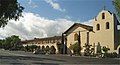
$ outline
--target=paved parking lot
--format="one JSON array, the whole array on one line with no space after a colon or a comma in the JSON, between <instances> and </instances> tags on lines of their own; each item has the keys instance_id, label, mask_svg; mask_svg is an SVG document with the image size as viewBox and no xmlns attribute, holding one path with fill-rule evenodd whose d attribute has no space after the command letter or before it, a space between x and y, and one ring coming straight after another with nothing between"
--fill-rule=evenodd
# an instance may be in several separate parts
<instances>
[{"instance_id":1,"label":"paved parking lot","mask_svg":"<svg viewBox=\"0 0 120 65\"><path fill-rule=\"evenodd\" d=\"M90 65L94 65L92 64L96 65L100 64L101 65L119 65L120 63L120 59L116 58L118 59L114 58L98 58L82 57L76 56L60 55L42 55L38 54L36 55L31 53L20 51L14 51L0 50L0 65L79 65L83 64L87 65L85 64Z\"/></svg>"}]
</instances>

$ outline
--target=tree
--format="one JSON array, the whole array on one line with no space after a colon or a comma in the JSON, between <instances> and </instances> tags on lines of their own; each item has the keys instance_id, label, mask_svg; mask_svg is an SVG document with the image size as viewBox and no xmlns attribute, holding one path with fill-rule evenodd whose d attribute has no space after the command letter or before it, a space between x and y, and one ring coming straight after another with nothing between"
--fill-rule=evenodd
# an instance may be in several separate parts
<instances>
[{"instance_id":1,"label":"tree","mask_svg":"<svg viewBox=\"0 0 120 65\"><path fill-rule=\"evenodd\" d=\"M24 47L25 52L26 51L30 51L29 46L28 45Z\"/></svg>"},{"instance_id":2,"label":"tree","mask_svg":"<svg viewBox=\"0 0 120 65\"><path fill-rule=\"evenodd\" d=\"M0 48L4 48L4 44L5 40L4 39L2 40L1 38L0 43Z\"/></svg>"},{"instance_id":3,"label":"tree","mask_svg":"<svg viewBox=\"0 0 120 65\"><path fill-rule=\"evenodd\" d=\"M80 49L78 42L75 43L69 47L72 51L73 49L73 53L76 54L80 54L79 48Z\"/></svg>"},{"instance_id":4,"label":"tree","mask_svg":"<svg viewBox=\"0 0 120 65\"><path fill-rule=\"evenodd\" d=\"M97 54L101 54L102 52L101 51L101 47L100 43L98 43L97 48L96 52L97 50Z\"/></svg>"},{"instance_id":5,"label":"tree","mask_svg":"<svg viewBox=\"0 0 120 65\"><path fill-rule=\"evenodd\" d=\"M50 50L50 54L55 54L56 52L56 50L54 46L51 46Z\"/></svg>"},{"instance_id":6,"label":"tree","mask_svg":"<svg viewBox=\"0 0 120 65\"><path fill-rule=\"evenodd\" d=\"M113 0L113 5L114 5L117 12L117 14L120 20L120 0Z\"/></svg>"},{"instance_id":7,"label":"tree","mask_svg":"<svg viewBox=\"0 0 120 65\"><path fill-rule=\"evenodd\" d=\"M102 49L104 53L109 53L107 52L111 49L104 46Z\"/></svg>"},{"instance_id":8,"label":"tree","mask_svg":"<svg viewBox=\"0 0 120 65\"><path fill-rule=\"evenodd\" d=\"M37 49L37 45L32 45L31 44L30 49L32 52Z\"/></svg>"},{"instance_id":9,"label":"tree","mask_svg":"<svg viewBox=\"0 0 120 65\"><path fill-rule=\"evenodd\" d=\"M103 45L102 51L103 49L104 54L103 52L104 56L102 57L109 57L110 56L108 52L110 49L111 48L108 48L104 46Z\"/></svg>"},{"instance_id":10,"label":"tree","mask_svg":"<svg viewBox=\"0 0 120 65\"><path fill-rule=\"evenodd\" d=\"M3 47L2 42L3 44L3 40L0 40L0 48L2 48Z\"/></svg>"},{"instance_id":11,"label":"tree","mask_svg":"<svg viewBox=\"0 0 120 65\"><path fill-rule=\"evenodd\" d=\"M90 56L92 52L91 51L91 46L93 46L88 44L88 43L84 43L86 44L82 47L85 47L84 54L86 56Z\"/></svg>"},{"instance_id":12,"label":"tree","mask_svg":"<svg viewBox=\"0 0 120 65\"><path fill-rule=\"evenodd\" d=\"M0 27L5 27L3 26L7 25L7 22L12 19L16 20L20 19L18 18L22 16L22 14L24 7L21 6L20 3L17 2L17 0L0 0Z\"/></svg>"},{"instance_id":13,"label":"tree","mask_svg":"<svg viewBox=\"0 0 120 65\"><path fill-rule=\"evenodd\" d=\"M12 36L5 38L2 43L4 49L8 49L9 50L18 48L20 46L19 42L22 40L18 37L20 36L13 35Z\"/></svg>"},{"instance_id":14,"label":"tree","mask_svg":"<svg viewBox=\"0 0 120 65\"><path fill-rule=\"evenodd\" d=\"M64 44L57 44L58 52L59 54L63 54L63 50Z\"/></svg>"}]
</instances>

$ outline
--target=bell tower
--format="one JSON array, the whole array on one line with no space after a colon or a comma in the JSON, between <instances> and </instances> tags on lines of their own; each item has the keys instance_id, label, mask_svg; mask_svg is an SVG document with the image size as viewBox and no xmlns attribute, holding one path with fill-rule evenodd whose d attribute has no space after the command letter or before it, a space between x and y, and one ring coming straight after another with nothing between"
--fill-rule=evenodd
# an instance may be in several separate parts
<instances>
[{"instance_id":1,"label":"bell tower","mask_svg":"<svg viewBox=\"0 0 120 65\"><path fill-rule=\"evenodd\" d=\"M99 43L100 43L100 44L102 47L105 46L109 48L110 48L110 52L114 51L116 49L118 42L118 35L117 37L118 33L117 26L118 21L117 23L117 18L115 16L115 14L114 14L109 11L105 10L105 6L104 8L97 16L94 20L93 23L93 31L95 32L94 35L94 39L95 37L94 43L97 43L95 44Z\"/></svg>"}]
</instances>

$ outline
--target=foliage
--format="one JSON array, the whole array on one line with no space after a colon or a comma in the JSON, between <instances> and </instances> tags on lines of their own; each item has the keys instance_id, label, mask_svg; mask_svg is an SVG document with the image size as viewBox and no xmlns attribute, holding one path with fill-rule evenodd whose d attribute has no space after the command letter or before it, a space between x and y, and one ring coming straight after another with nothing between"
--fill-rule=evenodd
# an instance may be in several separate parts
<instances>
[{"instance_id":1,"label":"foliage","mask_svg":"<svg viewBox=\"0 0 120 65\"><path fill-rule=\"evenodd\" d=\"M28 46L28 45L24 47L24 50L30 52L32 52L38 48L39 48L39 46L33 45Z\"/></svg>"},{"instance_id":2,"label":"foliage","mask_svg":"<svg viewBox=\"0 0 120 65\"><path fill-rule=\"evenodd\" d=\"M18 18L22 16L22 12L24 8L24 7L21 6L17 1L18 0L0 0L0 27L3 27L7 24L8 20L13 19L15 20L20 19Z\"/></svg>"},{"instance_id":3,"label":"foliage","mask_svg":"<svg viewBox=\"0 0 120 65\"><path fill-rule=\"evenodd\" d=\"M84 54L86 56L90 56L92 52L93 49L94 51L93 47L91 50L91 46L93 46L86 43L85 44L83 47L85 47Z\"/></svg>"},{"instance_id":4,"label":"foliage","mask_svg":"<svg viewBox=\"0 0 120 65\"><path fill-rule=\"evenodd\" d=\"M0 40L0 48L3 48L3 40Z\"/></svg>"},{"instance_id":5,"label":"foliage","mask_svg":"<svg viewBox=\"0 0 120 65\"><path fill-rule=\"evenodd\" d=\"M51 46L50 50L50 54L55 54L56 52L56 50L54 46Z\"/></svg>"},{"instance_id":6,"label":"foliage","mask_svg":"<svg viewBox=\"0 0 120 65\"><path fill-rule=\"evenodd\" d=\"M98 43L97 48L97 54L101 54L102 52L101 51L101 47L100 43Z\"/></svg>"},{"instance_id":7,"label":"foliage","mask_svg":"<svg viewBox=\"0 0 120 65\"><path fill-rule=\"evenodd\" d=\"M8 50L12 50L12 49L16 50L16 48L20 48L21 46L22 45L18 43L22 40L18 37L20 36L13 35L11 36L6 38L0 41L0 43L2 46L1 47Z\"/></svg>"},{"instance_id":8,"label":"foliage","mask_svg":"<svg viewBox=\"0 0 120 65\"><path fill-rule=\"evenodd\" d=\"M117 12L117 14L119 17L120 19L120 0L113 0L113 3Z\"/></svg>"},{"instance_id":9,"label":"foliage","mask_svg":"<svg viewBox=\"0 0 120 65\"><path fill-rule=\"evenodd\" d=\"M107 57L108 58L117 58L118 56L116 52L112 52L114 53L105 53L103 57L103 58Z\"/></svg>"},{"instance_id":10,"label":"foliage","mask_svg":"<svg viewBox=\"0 0 120 65\"><path fill-rule=\"evenodd\" d=\"M102 49L104 53L106 53L111 49L104 46Z\"/></svg>"},{"instance_id":11,"label":"foliage","mask_svg":"<svg viewBox=\"0 0 120 65\"><path fill-rule=\"evenodd\" d=\"M72 51L73 49L74 54L80 54L80 50L79 52L80 48L78 42L75 43L69 47Z\"/></svg>"},{"instance_id":12,"label":"foliage","mask_svg":"<svg viewBox=\"0 0 120 65\"><path fill-rule=\"evenodd\" d=\"M63 49L64 45L63 44L59 44L57 45L58 51L58 53L63 54Z\"/></svg>"},{"instance_id":13,"label":"foliage","mask_svg":"<svg viewBox=\"0 0 120 65\"><path fill-rule=\"evenodd\" d=\"M47 54L48 51L49 52L50 49L49 46L46 46L45 50Z\"/></svg>"},{"instance_id":14,"label":"foliage","mask_svg":"<svg viewBox=\"0 0 120 65\"><path fill-rule=\"evenodd\" d=\"M32 52L36 49L37 49L37 46L35 45L31 45L30 48Z\"/></svg>"}]
</instances>

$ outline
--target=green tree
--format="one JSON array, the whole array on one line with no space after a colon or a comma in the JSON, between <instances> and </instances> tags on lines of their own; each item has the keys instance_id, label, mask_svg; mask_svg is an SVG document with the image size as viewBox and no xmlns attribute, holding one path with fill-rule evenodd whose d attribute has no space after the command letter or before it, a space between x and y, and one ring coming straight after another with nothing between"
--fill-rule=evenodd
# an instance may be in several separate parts
<instances>
[{"instance_id":1,"label":"green tree","mask_svg":"<svg viewBox=\"0 0 120 65\"><path fill-rule=\"evenodd\" d=\"M113 3L117 12L117 14L119 17L120 20L120 0L113 0Z\"/></svg>"},{"instance_id":2,"label":"green tree","mask_svg":"<svg viewBox=\"0 0 120 65\"><path fill-rule=\"evenodd\" d=\"M2 48L2 44L0 39L0 48Z\"/></svg>"},{"instance_id":3,"label":"green tree","mask_svg":"<svg viewBox=\"0 0 120 65\"><path fill-rule=\"evenodd\" d=\"M92 52L91 51L91 46L93 46L86 43L85 44L83 47L85 47L84 54L86 56L90 56Z\"/></svg>"},{"instance_id":4,"label":"green tree","mask_svg":"<svg viewBox=\"0 0 120 65\"><path fill-rule=\"evenodd\" d=\"M16 20L20 19L18 18L22 16L22 14L24 7L21 6L20 3L17 2L17 0L0 0L0 27L5 27L3 26L7 25L7 22L12 19Z\"/></svg>"},{"instance_id":5,"label":"green tree","mask_svg":"<svg viewBox=\"0 0 120 65\"><path fill-rule=\"evenodd\" d=\"M22 40L18 37L20 36L13 35L4 39L3 44L4 49L8 49L9 50L18 48L20 46L19 42Z\"/></svg>"},{"instance_id":6,"label":"green tree","mask_svg":"<svg viewBox=\"0 0 120 65\"><path fill-rule=\"evenodd\" d=\"M96 52L97 50L97 54L101 54L102 52L101 51L101 47L100 43L98 43L97 48Z\"/></svg>"},{"instance_id":7,"label":"green tree","mask_svg":"<svg viewBox=\"0 0 120 65\"><path fill-rule=\"evenodd\" d=\"M79 48L80 50L78 42L77 42L75 43L69 47L72 51L73 49L74 54L80 54Z\"/></svg>"},{"instance_id":8,"label":"green tree","mask_svg":"<svg viewBox=\"0 0 120 65\"><path fill-rule=\"evenodd\" d=\"M29 47L32 52L37 49L37 46L36 45L33 45L29 46Z\"/></svg>"},{"instance_id":9,"label":"green tree","mask_svg":"<svg viewBox=\"0 0 120 65\"><path fill-rule=\"evenodd\" d=\"M104 46L102 49L104 53L103 52L104 56L102 57L109 57L111 55L107 52L111 49Z\"/></svg>"},{"instance_id":10,"label":"green tree","mask_svg":"<svg viewBox=\"0 0 120 65\"><path fill-rule=\"evenodd\" d=\"M54 46L51 46L50 51L51 54L55 54L56 52L56 50Z\"/></svg>"},{"instance_id":11,"label":"green tree","mask_svg":"<svg viewBox=\"0 0 120 65\"><path fill-rule=\"evenodd\" d=\"M57 44L58 52L59 54L63 54L63 49L64 45L62 44Z\"/></svg>"},{"instance_id":12,"label":"green tree","mask_svg":"<svg viewBox=\"0 0 120 65\"><path fill-rule=\"evenodd\" d=\"M3 39L4 40L0 40L0 48L4 48L4 44L5 40Z\"/></svg>"},{"instance_id":13,"label":"green tree","mask_svg":"<svg viewBox=\"0 0 120 65\"><path fill-rule=\"evenodd\" d=\"M30 49L28 45L24 47L24 51L30 51Z\"/></svg>"},{"instance_id":14,"label":"green tree","mask_svg":"<svg viewBox=\"0 0 120 65\"><path fill-rule=\"evenodd\" d=\"M104 46L102 49L104 53L109 53L107 52L111 49Z\"/></svg>"},{"instance_id":15,"label":"green tree","mask_svg":"<svg viewBox=\"0 0 120 65\"><path fill-rule=\"evenodd\" d=\"M2 45L3 41L4 40L0 40L0 48L4 47L3 46L3 43Z\"/></svg>"}]
</instances>

